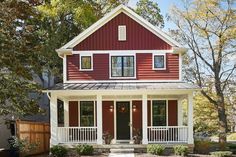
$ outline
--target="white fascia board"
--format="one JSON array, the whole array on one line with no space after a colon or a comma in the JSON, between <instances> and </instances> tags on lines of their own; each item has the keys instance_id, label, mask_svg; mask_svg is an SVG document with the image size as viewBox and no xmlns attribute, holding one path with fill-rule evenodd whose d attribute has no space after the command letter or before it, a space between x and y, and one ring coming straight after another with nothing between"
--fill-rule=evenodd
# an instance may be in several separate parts
<instances>
[{"instance_id":1,"label":"white fascia board","mask_svg":"<svg viewBox=\"0 0 236 157\"><path fill-rule=\"evenodd\" d=\"M112 11L96 22L84 31L69 42L60 48L61 49L65 49L72 48L78 44L101 27L112 19L120 13L122 12L124 13L140 24L146 28L154 34L169 44L174 47L184 47L161 30L142 18L142 17L137 14L133 11L127 7L121 4L121 5L116 8Z\"/></svg>"},{"instance_id":2,"label":"white fascia board","mask_svg":"<svg viewBox=\"0 0 236 157\"><path fill-rule=\"evenodd\" d=\"M63 58L65 54L66 55L72 55L72 51L74 50L71 49L56 49L56 53L57 52L59 57Z\"/></svg>"}]
</instances>

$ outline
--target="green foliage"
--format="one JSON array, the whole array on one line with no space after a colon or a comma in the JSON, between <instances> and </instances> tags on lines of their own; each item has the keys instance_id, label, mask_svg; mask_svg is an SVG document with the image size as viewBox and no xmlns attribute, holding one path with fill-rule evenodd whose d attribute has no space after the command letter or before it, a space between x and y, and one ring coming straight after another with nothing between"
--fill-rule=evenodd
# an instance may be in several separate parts
<instances>
[{"instance_id":1,"label":"green foliage","mask_svg":"<svg viewBox=\"0 0 236 157\"><path fill-rule=\"evenodd\" d=\"M51 148L50 149L51 154L55 157L65 157L68 151L65 147L58 145L56 145Z\"/></svg>"},{"instance_id":2,"label":"green foliage","mask_svg":"<svg viewBox=\"0 0 236 157\"><path fill-rule=\"evenodd\" d=\"M77 153L80 155L92 155L94 151L94 150L93 146L89 145L85 145L87 144L83 145L78 145L76 148Z\"/></svg>"},{"instance_id":3,"label":"green foliage","mask_svg":"<svg viewBox=\"0 0 236 157\"><path fill-rule=\"evenodd\" d=\"M227 137L228 140L236 140L236 133L233 133L229 135Z\"/></svg>"},{"instance_id":4,"label":"green foliage","mask_svg":"<svg viewBox=\"0 0 236 157\"><path fill-rule=\"evenodd\" d=\"M215 157L230 157L232 154L232 152L228 151L214 151L216 152L211 152L210 154Z\"/></svg>"},{"instance_id":5,"label":"green foliage","mask_svg":"<svg viewBox=\"0 0 236 157\"><path fill-rule=\"evenodd\" d=\"M29 142L29 139L28 138L22 139L20 139L14 136L12 136L12 137L8 139L9 145L11 150L19 150L21 153L26 154L36 149L38 145L38 143L33 142Z\"/></svg>"},{"instance_id":6,"label":"green foliage","mask_svg":"<svg viewBox=\"0 0 236 157\"><path fill-rule=\"evenodd\" d=\"M195 141L194 146L194 152L202 154L208 154L209 153L210 145L211 147L211 142L209 141Z\"/></svg>"},{"instance_id":7,"label":"green foliage","mask_svg":"<svg viewBox=\"0 0 236 157\"><path fill-rule=\"evenodd\" d=\"M7 114L15 115L16 118L23 116L36 114L41 111L37 103L37 96L35 96L35 99L29 97L29 93L39 93L40 88L33 79L33 75L36 74L41 73L42 67L40 63L40 58L42 45L40 36L37 35L39 17L40 17L32 2L33 1L9 0L3 0L0 4L0 46L1 52L0 63L0 115L9 115Z\"/></svg>"},{"instance_id":8,"label":"green foliage","mask_svg":"<svg viewBox=\"0 0 236 157\"><path fill-rule=\"evenodd\" d=\"M147 148L147 152L151 154L158 155L162 155L165 149L166 148L162 145L156 144L150 144L152 145L148 145Z\"/></svg>"},{"instance_id":9,"label":"green foliage","mask_svg":"<svg viewBox=\"0 0 236 157\"><path fill-rule=\"evenodd\" d=\"M137 4L136 13L138 14L155 26L162 27L160 28L164 27L164 22L163 17L160 12L161 12L159 7L157 3L150 0L139 0L139 2Z\"/></svg>"},{"instance_id":10,"label":"green foliage","mask_svg":"<svg viewBox=\"0 0 236 157\"><path fill-rule=\"evenodd\" d=\"M175 155L177 155L186 156L188 152L188 146L181 145L177 145L175 146L174 147L174 151Z\"/></svg>"}]
</instances>

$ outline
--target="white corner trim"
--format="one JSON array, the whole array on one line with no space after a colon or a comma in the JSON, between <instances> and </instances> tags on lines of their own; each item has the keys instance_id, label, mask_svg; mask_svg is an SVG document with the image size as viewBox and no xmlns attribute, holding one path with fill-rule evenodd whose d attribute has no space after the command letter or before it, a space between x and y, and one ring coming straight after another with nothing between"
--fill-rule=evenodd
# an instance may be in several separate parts
<instances>
[{"instance_id":1,"label":"white corner trim","mask_svg":"<svg viewBox=\"0 0 236 157\"><path fill-rule=\"evenodd\" d=\"M109 13L95 23L87 29L73 39L59 49L65 49L72 48L82 41L97 30L120 13L122 12L124 13L133 19L146 28L154 34L169 44L174 47L184 47L161 30L158 28L152 25L152 24L145 20L133 11L127 7L123 5L120 5L117 7Z\"/></svg>"},{"instance_id":2,"label":"white corner trim","mask_svg":"<svg viewBox=\"0 0 236 157\"><path fill-rule=\"evenodd\" d=\"M166 70L166 54L162 53L163 54L159 53L153 53L152 56L152 70ZM155 61L154 57L156 56L163 56L164 58L164 67L162 68L155 68Z\"/></svg>"},{"instance_id":3,"label":"white corner trim","mask_svg":"<svg viewBox=\"0 0 236 157\"><path fill-rule=\"evenodd\" d=\"M79 71L93 71L93 54L87 53L88 54L83 53L79 55ZM91 69L82 69L81 66L82 68L81 63L82 63L81 58L85 56L87 56L91 58Z\"/></svg>"}]
</instances>

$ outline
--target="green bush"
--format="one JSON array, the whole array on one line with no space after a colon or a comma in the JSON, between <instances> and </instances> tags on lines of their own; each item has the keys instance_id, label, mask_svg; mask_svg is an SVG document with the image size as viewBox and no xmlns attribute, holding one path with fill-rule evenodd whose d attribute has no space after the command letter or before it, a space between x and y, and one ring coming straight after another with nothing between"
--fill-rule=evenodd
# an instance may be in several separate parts
<instances>
[{"instance_id":1,"label":"green bush","mask_svg":"<svg viewBox=\"0 0 236 157\"><path fill-rule=\"evenodd\" d=\"M236 140L236 133L233 133L227 136L227 140Z\"/></svg>"},{"instance_id":2,"label":"green bush","mask_svg":"<svg viewBox=\"0 0 236 157\"><path fill-rule=\"evenodd\" d=\"M232 154L232 152L228 151L217 151L209 153L215 157L230 157Z\"/></svg>"},{"instance_id":3,"label":"green bush","mask_svg":"<svg viewBox=\"0 0 236 157\"><path fill-rule=\"evenodd\" d=\"M65 147L58 145L56 145L51 148L50 149L51 154L55 157L65 157L67 153L67 149Z\"/></svg>"},{"instance_id":4,"label":"green bush","mask_svg":"<svg viewBox=\"0 0 236 157\"><path fill-rule=\"evenodd\" d=\"M158 155L162 155L165 149L166 148L162 145L154 144L150 145L148 145L147 148L147 152L151 154Z\"/></svg>"},{"instance_id":5,"label":"green bush","mask_svg":"<svg viewBox=\"0 0 236 157\"><path fill-rule=\"evenodd\" d=\"M211 147L211 142L209 141L195 141L194 146L194 152L202 154L208 154L209 153L210 145Z\"/></svg>"},{"instance_id":6,"label":"green bush","mask_svg":"<svg viewBox=\"0 0 236 157\"><path fill-rule=\"evenodd\" d=\"M93 146L89 145L78 145L76 148L77 153L80 155L92 155L94 151Z\"/></svg>"},{"instance_id":7,"label":"green bush","mask_svg":"<svg viewBox=\"0 0 236 157\"><path fill-rule=\"evenodd\" d=\"M188 152L188 146L180 145L176 145L178 146L174 146L174 151L175 155L186 156Z\"/></svg>"}]
</instances>

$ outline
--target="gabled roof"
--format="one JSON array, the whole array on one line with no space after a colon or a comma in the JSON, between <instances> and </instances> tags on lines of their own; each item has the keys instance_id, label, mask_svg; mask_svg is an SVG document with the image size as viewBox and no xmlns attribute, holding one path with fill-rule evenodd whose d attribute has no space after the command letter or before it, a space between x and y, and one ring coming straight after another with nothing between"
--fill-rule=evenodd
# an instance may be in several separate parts
<instances>
[{"instance_id":1,"label":"gabled roof","mask_svg":"<svg viewBox=\"0 0 236 157\"><path fill-rule=\"evenodd\" d=\"M72 51L73 47L74 47L85 39L108 22L122 12L137 22L150 31L158 37L173 47L179 49L179 48L183 48L183 46L169 36L160 29L154 26L150 23L137 14L129 8L124 5L121 4L109 13L85 30L73 39L59 49L56 50L59 54L64 53L62 54L67 53L70 51Z\"/></svg>"}]
</instances>

